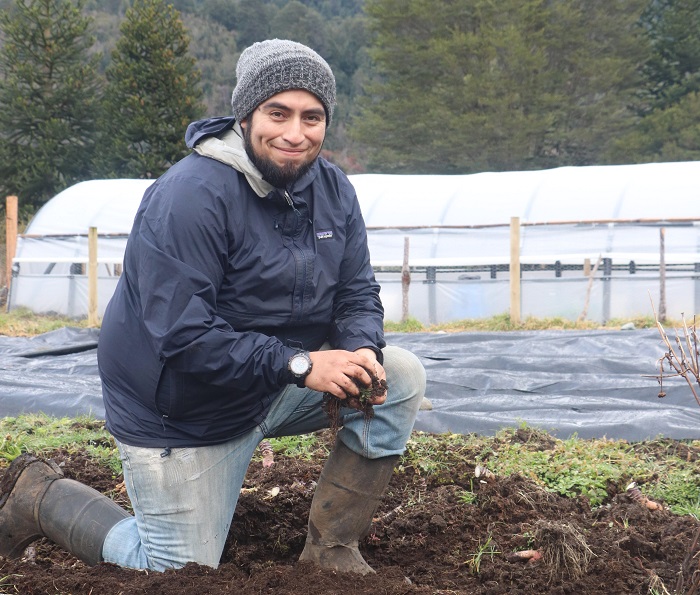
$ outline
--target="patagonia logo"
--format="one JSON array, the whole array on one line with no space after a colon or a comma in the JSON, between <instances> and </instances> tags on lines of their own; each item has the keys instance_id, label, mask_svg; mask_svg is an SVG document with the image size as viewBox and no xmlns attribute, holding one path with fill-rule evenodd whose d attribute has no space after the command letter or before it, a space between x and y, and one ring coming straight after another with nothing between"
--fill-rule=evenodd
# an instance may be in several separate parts
<instances>
[{"instance_id":1,"label":"patagonia logo","mask_svg":"<svg viewBox=\"0 0 700 595\"><path fill-rule=\"evenodd\" d=\"M330 239L333 238L333 233L332 229L327 231L322 231L316 232L316 236L318 240Z\"/></svg>"}]
</instances>

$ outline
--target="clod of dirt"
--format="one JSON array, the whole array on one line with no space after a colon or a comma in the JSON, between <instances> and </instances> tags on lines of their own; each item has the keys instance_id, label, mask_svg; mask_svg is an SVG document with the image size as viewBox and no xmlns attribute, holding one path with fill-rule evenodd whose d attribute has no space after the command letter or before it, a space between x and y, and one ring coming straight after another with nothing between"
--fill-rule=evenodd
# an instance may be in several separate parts
<instances>
[{"instance_id":1,"label":"clod of dirt","mask_svg":"<svg viewBox=\"0 0 700 595\"><path fill-rule=\"evenodd\" d=\"M331 422L331 429L336 432L340 425L340 409L343 407L349 407L355 409L364 413L365 418L369 419L373 417L374 411L372 402L376 397L380 397L387 392L388 386L385 380L380 380L377 376L374 370L365 368L371 379L371 385L366 385L362 383L357 379L353 378L354 383L360 390L359 396L352 395L346 392L346 399L340 399L329 393L325 393L323 397L323 409L328 415Z\"/></svg>"},{"instance_id":2,"label":"clod of dirt","mask_svg":"<svg viewBox=\"0 0 700 595\"><path fill-rule=\"evenodd\" d=\"M537 520L534 525L534 539L542 553L542 559L549 575L550 583L563 579L567 577L574 580L580 579L586 572L594 554L588 545L582 532L571 524L541 520Z\"/></svg>"}]
</instances>

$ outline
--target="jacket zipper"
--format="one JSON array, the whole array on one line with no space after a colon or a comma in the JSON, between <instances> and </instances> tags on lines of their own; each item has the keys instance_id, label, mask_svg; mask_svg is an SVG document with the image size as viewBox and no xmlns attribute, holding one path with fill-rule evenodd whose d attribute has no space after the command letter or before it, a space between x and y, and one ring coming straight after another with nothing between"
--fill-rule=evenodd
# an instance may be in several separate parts
<instances>
[{"instance_id":1,"label":"jacket zipper","mask_svg":"<svg viewBox=\"0 0 700 595\"><path fill-rule=\"evenodd\" d=\"M289 193L285 189L284 196L284 197L289 206L290 206L297 215L297 216L301 216L299 212L296 208Z\"/></svg>"},{"instance_id":2,"label":"jacket zipper","mask_svg":"<svg viewBox=\"0 0 700 595\"><path fill-rule=\"evenodd\" d=\"M303 249L297 246L293 238L290 238L291 242L290 250L291 249L295 259L297 267L297 280L301 289L301 295L295 294L293 302L298 303L299 307L293 307L292 312L292 320L300 320L303 314L306 291L308 265L306 255ZM300 220L301 214L295 206L288 191L285 189L284 196L285 200Z\"/></svg>"}]
</instances>

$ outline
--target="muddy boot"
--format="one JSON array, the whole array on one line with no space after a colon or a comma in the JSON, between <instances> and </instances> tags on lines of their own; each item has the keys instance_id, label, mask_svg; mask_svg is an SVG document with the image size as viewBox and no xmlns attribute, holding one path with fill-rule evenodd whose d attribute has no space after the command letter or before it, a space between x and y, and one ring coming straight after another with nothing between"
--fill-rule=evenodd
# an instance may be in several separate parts
<instances>
[{"instance_id":1,"label":"muddy boot","mask_svg":"<svg viewBox=\"0 0 700 595\"><path fill-rule=\"evenodd\" d=\"M29 544L45 536L91 566L102 561L102 545L109 530L118 522L130 515L110 499L96 491L76 481L65 478L61 470L52 461L44 461L25 453L14 460L0 482L0 556L18 559Z\"/></svg>"},{"instance_id":2,"label":"muddy boot","mask_svg":"<svg viewBox=\"0 0 700 595\"><path fill-rule=\"evenodd\" d=\"M337 439L335 447L324 467L317 485L312 502L308 525L308 533L304 549L300 557L300 561L310 561L322 567L339 571L363 574L375 573L373 569L366 563L358 549L358 542L368 534L372 520L384 491L390 481L398 456L393 456L370 460L355 453Z\"/></svg>"}]
</instances>

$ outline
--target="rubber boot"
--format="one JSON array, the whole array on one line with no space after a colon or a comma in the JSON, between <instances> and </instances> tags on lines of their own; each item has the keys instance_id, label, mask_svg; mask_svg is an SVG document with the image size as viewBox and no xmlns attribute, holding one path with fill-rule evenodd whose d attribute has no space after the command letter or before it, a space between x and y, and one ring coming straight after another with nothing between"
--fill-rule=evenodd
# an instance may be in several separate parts
<instances>
[{"instance_id":1,"label":"rubber boot","mask_svg":"<svg viewBox=\"0 0 700 595\"><path fill-rule=\"evenodd\" d=\"M364 560L358 549L358 544L368 533L382 495L391 478L398 456L392 456L371 460L357 454L338 440L322 472L313 497L309 519L307 539L300 560L313 562L321 567L338 571L358 573L363 575L375 572Z\"/></svg>"},{"instance_id":2,"label":"rubber boot","mask_svg":"<svg viewBox=\"0 0 700 595\"><path fill-rule=\"evenodd\" d=\"M94 565L102 561L102 546L109 530L117 523L130 515L111 500L95 490L76 481L65 478L60 468L51 461L40 460L33 456L24 454L14 460L0 482L0 555L11 558L19 558L30 543L42 537L46 537L89 565Z\"/></svg>"}]
</instances>

